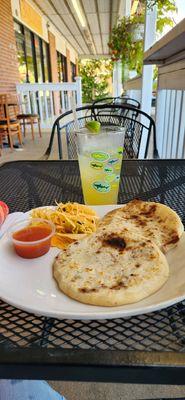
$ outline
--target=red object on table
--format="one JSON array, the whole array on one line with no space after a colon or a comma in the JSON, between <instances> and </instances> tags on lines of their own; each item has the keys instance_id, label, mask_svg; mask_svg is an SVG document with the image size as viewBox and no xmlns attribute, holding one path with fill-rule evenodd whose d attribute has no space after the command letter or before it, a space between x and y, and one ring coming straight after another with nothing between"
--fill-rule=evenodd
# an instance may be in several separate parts
<instances>
[{"instance_id":1,"label":"red object on table","mask_svg":"<svg viewBox=\"0 0 185 400\"><path fill-rule=\"evenodd\" d=\"M2 225L2 224L5 220L7 216L9 213L9 209L7 205L7 204L2 201L0 201L0 225Z\"/></svg>"},{"instance_id":2,"label":"red object on table","mask_svg":"<svg viewBox=\"0 0 185 400\"><path fill-rule=\"evenodd\" d=\"M51 235L52 230L49 226L42 224L44 225L34 226L28 226L18 231L14 232L12 236L15 250L18 255L24 258L30 259L39 257L43 255L49 251L51 244L51 238L50 233Z\"/></svg>"}]
</instances>

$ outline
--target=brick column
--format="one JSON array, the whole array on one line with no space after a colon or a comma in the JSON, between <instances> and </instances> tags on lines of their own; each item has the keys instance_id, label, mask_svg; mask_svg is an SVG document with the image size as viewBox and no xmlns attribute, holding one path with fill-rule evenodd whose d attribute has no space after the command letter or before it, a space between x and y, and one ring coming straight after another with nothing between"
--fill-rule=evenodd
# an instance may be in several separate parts
<instances>
[{"instance_id":1,"label":"brick column","mask_svg":"<svg viewBox=\"0 0 185 400\"><path fill-rule=\"evenodd\" d=\"M79 73L78 64L78 58L75 59L76 67L76 75L77 77Z\"/></svg>"},{"instance_id":2,"label":"brick column","mask_svg":"<svg viewBox=\"0 0 185 400\"><path fill-rule=\"evenodd\" d=\"M57 60L56 43L55 37L49 30L48 32L49 48L50 60L51 70L51 74L52 82L58 82L58 75Z\"/></svg>"},{"instance_id":3,"label":"brick column","mask_svg":"<svg viewBox=\"0 0 185 400\"><path fill-rule=\"evenodd\" d=\"M56 43L55 36L49 31L48 30L49 49L50 58L51 72L51 79L53 83L55 83L59 82L58 77L57 57L56 47ZM55 92L53 96L54 100L54 110L56 115L60 114L60 102L59 93L57 92Z\"/></svg>"},{"instance_id":4,"label":"brick column","mask_svg":"<svg viewBox=\"0 0 185 400\"><path fill-rule=\"evenodd\" d=\"M0 0L0 93L15 92L16 90L16 83L19 83L19 76L17 56L15 36L14 30L12 13L11 6L11 0Z\"/></svg>"},{"instance_id":5,"label":"brick column","mask_svg":"<svg viewBox=\"0 0 185 400\"><path fill-rule=\"evenodd\" d=\"M70 82L71 82L71 71L70 56L70 50L68 49L66 49L66 53L67 67L67 81Z\"/></svg>"}]
</instances>

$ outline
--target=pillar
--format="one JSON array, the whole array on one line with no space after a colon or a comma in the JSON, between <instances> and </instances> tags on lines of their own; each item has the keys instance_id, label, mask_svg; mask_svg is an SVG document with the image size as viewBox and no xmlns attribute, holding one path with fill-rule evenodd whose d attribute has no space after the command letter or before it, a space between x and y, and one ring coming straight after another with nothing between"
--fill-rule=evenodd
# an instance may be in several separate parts
<instances>
[{"instance_id":1,"label":"pillar","mask_svg":"<svg viewBox=\"0 0 185 400\"><path fill-rule=\"evenodd\" d=\"M152 89L153 91L153 65L143 65L142 78L142 83L141 104L141 109L150 115L151 113ZM155 5L152 10L146 9L145 18L144 44L144 51L148 50L154 43L156 39L156 27L157 9Z\"/></svg>"},{"instance_id":2,"label":"pillar","mask_svg":"<svg viewBox=\"0 0 185 400\"><path fill-rule=\"evenodd\" d=\"M153 82L153 65L143 65L142 78L141 102L141 109L148 114L151 115L152 100ZM145 19L144 43L144 51L148 50L154 43L156 39L156 27L157 9L155 5L151 10L146 8ZM139 156L141 159L144 157L147 139L147 135L143 134L140 147ZM141 117L141 123L145 123L145 117Z\"/></svg>"},{"instance_id":3,"label":"pillar","mask_svg":"<svg viewBox=\"0 0 185 400\"><path fill-rule=\"evenodd\" d=\"M78 64L78 60L77 56L75 60L76 68L76 76L78 76L79 72Z\"/></svg>"},{"instance_id":4,"label":"pillar","mask_svg":"<svg viewBox=\"0 0 185 400\"><path fill-rule=\"evenodd\" d=\"M17 55L15 36L14 29L13 19L11 7L11 0L0 0L0 52L1 56L0 63L0 93L15 92L16 90L16 83L19 83L19 75Z\"/></svg>"},{"instance_id":5,"label":"pillar","mask_svg":"<svg viewBox=\"0 0 185 400\"><path fill-rule=\"evenodd\" d=\"M117 97L121 96L122 92L122 63L121 61L117 61L114 63L113 74L113 97Z\"/></svg>"},{"instance_id":6,"label":"pillar","mask_svg":"<svg viewBox=\"0 0 185 400\"><path fill-rule=\"evenodd\" d=\"M70 56L70 50L68 49L66 49L66 53L67 69L67 81L70 82L71 82L71 71Z\"/></svg>"},{"instance_id":7,"label":"pillar","mask_svg":"<svg viewBox=\"0 0 185 400\"><path fill-rule=\"evenodd\" d=\"M51 79L53 83L57 83L59 81L58 78L58 73L57 58L56 45L56 41L55 37L52 32L48 31L49 50L50 57L51 73ZM55 92L53 96L54 104L54 111L55 115L59 115L61 111L60 106L60 100L59 93L57 92Z\"/></svg>"}]
</instances>

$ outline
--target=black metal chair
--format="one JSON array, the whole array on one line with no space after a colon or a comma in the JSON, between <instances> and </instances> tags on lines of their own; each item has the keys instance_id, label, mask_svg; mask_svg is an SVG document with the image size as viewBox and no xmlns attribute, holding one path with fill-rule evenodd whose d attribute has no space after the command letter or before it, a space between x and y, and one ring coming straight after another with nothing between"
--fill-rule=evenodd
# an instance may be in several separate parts
<instances>
[{"instance_id":1,"label":"black metal chair","mask_svg":"<svg viewBox=\"0 0 185 400\"><path fill-rule=\"evenodd\" d=\"M136 119L138 115L137 110L140 109L140 103L136 100L125 95L124 96L116 97L109 97L97 100L96 99L93 103L93 106L106 104L106 105L110 106L108 105L112 104L120 106L118 105L130 106L134 108L135 110L124 109L120 110L121 109L115 109L114 111L115 113L119 113L122 115L128 116L133 119ZM101 114L101 111L99 111L99 114Z\"/></svg>"},{"instance_id":2,"label":"black metal chair","mask_svg":"<svg viewBox=\"0 0 185 400\"><path fill-rule=\"evenodd\" d=\"M154 157L155 159L158 155L156 144L156 130L154 121L150 116L141 110L137 110L137 117L132 118L131 116L135 110L135 108L127 105L107 104L101 105L93 105L81 107L76 109L79 128L84 127L87 121L94 120L98 120L102 126L110 126L119 126L125 128L124 149L124 158L138 158L142 140L145 146L144 153L144 158L147 158L149 144L151 135L153 131L153 139ZM77 159L77 155L74 131L75 131L75 122L74 124L72 109L57 118L54 123L52 129L49 145L42 159L48 159L51 153L55 134L57 134L58 143L59 159L63 159L63 142L61 138L61 134L65 136L67 147L67 159Z\"/></svg>"},{"instance_id":3,"label":"black metal chair","mask_svg":"<svg viewBox=\"0 0 185 400\"><path fill-rule=\"evenodd\" d=\"M129 105L134 107L138 109L140 109L140 102L132 98L127 97L129 96L123 95L125 96L113 97L108 97L96 100L91 104L94 106L102 104L112 104L125 105Z\"/></svg>"}]
</instances>

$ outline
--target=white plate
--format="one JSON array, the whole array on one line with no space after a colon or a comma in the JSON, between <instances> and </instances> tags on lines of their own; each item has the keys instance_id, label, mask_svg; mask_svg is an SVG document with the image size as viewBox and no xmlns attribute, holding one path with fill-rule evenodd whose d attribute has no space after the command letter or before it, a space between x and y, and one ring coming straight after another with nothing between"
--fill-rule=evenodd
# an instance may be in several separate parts
<instances>
[{"instance_id":1,"label":"white plate","mask_svg":"<svg viewBox=\"0 0 185 400\"><path fill-rule=\"evenodd\" d=\"M40 315L62 319L66 318L75 319L107 319L130 316L147 313L167 307L185 299L185 233L178 244L178 246L169 252L167 257L170 268L170 275L168 280L164 286L157 292L153 295L137 303L116 307L100 307L83 304L71 299L59 291L56 283L52 276L52 265L54 258L60 250L53 248L45 255L39 258L30 260L23 259L15 254L10 242L6 237L0 240L0 297L5 301L23 310ZM94 208L101 217L110 210L120 206L97 206L92 208Z\"/></svg>"}]
</instances>

